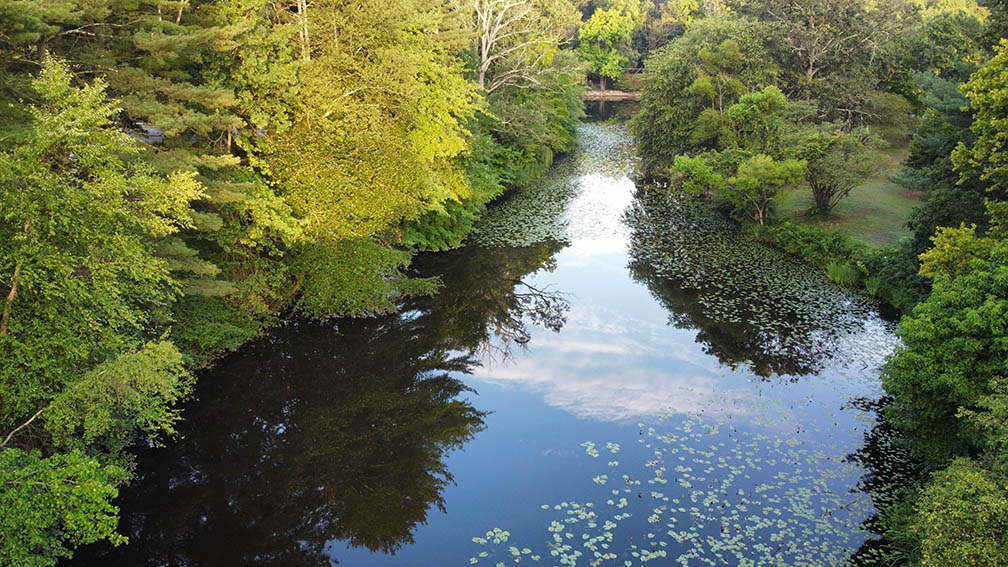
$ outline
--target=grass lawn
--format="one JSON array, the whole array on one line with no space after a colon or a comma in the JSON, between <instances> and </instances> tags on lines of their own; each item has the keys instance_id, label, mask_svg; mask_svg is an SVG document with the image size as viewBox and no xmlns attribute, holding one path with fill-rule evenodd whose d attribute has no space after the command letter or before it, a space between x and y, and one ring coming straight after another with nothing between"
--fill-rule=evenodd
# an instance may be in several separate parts
<instances>
[{"instance_id":1,"label":"grass lawn","mask_svg":"<svg viewBox=\"0 0 1008 567\"><path fill-rule=\"evenodd\" d=\"M778 198L777 211L781 218L791 218L799 222L836 230L864 243L874 245L894 245L901 237L911 235L904 223L910 211L921 202L921 194L904 188L886 179L886 174L899 169L899 163L908 155L906 146L884 150L889 159L888 165L877 176L870 178L857 187L833 209L830 218L823 220L805 215L813 203L812 195L807 186L799 186Z\"/></svg>"}]
</instances>

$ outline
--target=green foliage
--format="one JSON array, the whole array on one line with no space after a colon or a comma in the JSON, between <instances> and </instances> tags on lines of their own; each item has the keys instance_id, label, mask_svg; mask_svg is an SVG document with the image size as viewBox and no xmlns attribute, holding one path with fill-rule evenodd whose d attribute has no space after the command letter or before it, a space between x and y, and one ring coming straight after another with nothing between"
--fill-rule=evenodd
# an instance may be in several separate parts
<instances>
[{"instance_id":1,"label":"green foliage","mask_svg":"<svg viewBox=\"0 0 1008 567\"><path fill-rule=\"evenodd\" d=\"M61 558L73 555L68 546L76 546L107 539L117 546L127 540L116 532L118 510L111 502L119 492L114 488L128 477L126 471L118 466L106 465L77 451L44 458L39 451L26 452L19 449L2 449L0 453L0 507L4 512L0 517L0 564L28 567L52 567Z\"/></svg>"},{"instance_id":2,"label":"green foliage","mask_svg":"<svg viewBox=\"0 0 1008 567\"><path fill-rule=\"evenodd\" d=\"M859 282L860 275L857 269L848 263L842 262L832 262L826 265L826 273L830 280L841 285L850 286L854 286Z\"/></svg>"},{"instance_id":3,"label":"green foliage","mask_svg":"<svg viewBox=\"0 0 1008 567\"><path fill-rule=\"evenodd\" d=\"M839 233L808 225L786 221L753 227L755 236L765 242L803 259L824 270L831 264L856 266L859 273L865 275L863 283L869 294L882 298L902 312L907 313L930 293L930 281L919 275L916 257L904 247L867 247Z\"/></svg>"},{"instance_id":4,"label":"green foliage","mask_svg":"<svg viewBox=\"0 0 1008 567\"><path fill-rule=\"evenodd\" d=\"M153 242L191 224L188 203L202 192L190 175L178 174L165 180L143 163L123 160L139 151L129 137L107 125L117 108L106 102L103 83L78 89L70 86L71 77L65 66L50 60L34 85L46 103L32 107L33 133L26 144L0 155L0 216L0 239L5 243L0 254L0 285L7 297L0 334L0 353L5 362L0 371L0 388L5 399L0 424L9 426L33 413L94 364L133 348L153 327L176 293L166 262L152 255Z\"/></svg>"},{"instance_id":5,"label":"green foliage","mask_svg":"<svg viewBox=\"0 0 1008 567\"><path fill-rule=\"evenodd\" d=\"M969 145L961 141L952 154L952 159L963 181L974 171L986 183L988 191L995 192L1002 197L1008 194L1008 150L1004 142L1004 132L1008 131L1008 98L1004 95L1008 84L1008 39L1004 39L995 49L995 56L969 78L962 88L974 112L974 120L970 128L976 139Z\"/></svg>"},{"instance_id":6,"label":"green foliage","mask_svg":"<svg viewBox=\"0 0 1008 567\"><path fill-rule=\"evenodd\" d=\"M257 313L248 306L236 303L226 298L217 298L200 295L185 296L175 303L172 315L177 323L172 332L172 339L191 365L201 366L211 361L222 353L230 351L258 335L271 320L263 313Z\"/></svg>"},{"instance_id":7,"label":"green foliage","mask_svg":"<svg viewBox=\"0 0 1008 567\"><path fill-rule=\"evenodd\" d=\"M183 365L182 356L170 342L162 341L155 343L149 343L135 353L123 354L94 368L56 397L44 415L48 432L52 435L53 444L61 450L87 449L96 446L114 455L124 449L135 433L144 434L152 443L158 443L162 437L173 435L181 413L173 406L191 392L193 380Z\"/></svg>"},{"instance_id":8,"label":"green foliage","mask_svg":"<svg viewBox=\"0 0 1008 567\"><path fill-rule=\"evenodd\" d=\"M708 200L714 195L720 192L724 182L724 177L715 171L708 157L703 155L692 157L685 155L677 155L674 160L673 167L678 176L677 180L688 194L702 197Z\"/></svg>"},{"instance_id":9,"label":"green foliage","mask_svg":"<svg viewBox=\"0 0 1008 567\"><path fill-rule=\"evenodd\" d=\"M322 318L338 313L353 316L360 316L391 312L397 310L396 301L404 296L431 293L437 288L437 280L409 279L400 271L409 263L411 253L390 248L370 239L358 238L307 244L296 250L293 268L301 293L297 303L297 308L312 316Z\"/></svg>"},{"instance_id":10,"label":"green foliage","mask_svg":"<svg viewBox=\"0 0 1008 567\"><path fill-rule=\"evenodd\" d=\"M920 540L920 564L935 566L975 565L985 567L1005 565L1008 560L1008 476L988 470L973 460L957 459L946 468L934 474L925 488L917 504L916 513L911 529Z\"/></svg>"},{"instance_id":11,"label":"green foliage","mask_svg":"<svg viewBox=\"0 0 1008 567\"><path fill-rule=\"evenodd\" d=\"M932 245L932 238L939 227L947 227L962 224L976 227L982 231L986 229L987 220L982 196L974 192L965 190L958 187L939 186L930 192L925 202L913 210L907 220L907 225L913 233L913 239L909 246L916 257L922 254Z\"/></svg>"},{"instance_id":12,"label":"green foliage","mask_svg":"<svg viewBox=\"0 0 1008 567\"><path fill-rule=\"evenodd\" d=\"M921 255L921 274L934 280L947 282L969 274L972 270L973 260L989 258L995 243L989 239L981 239L976 237L976 226L972 225L968 227L963 224L959 228L945 227L939 227L932 238L934 245L931 249Z\"/></svg>"},{"instance_id":13,"label":"green foliage","mask_svg":"<svg viewBox=\"0 0 1008 567\"><path fill-rule=\"evenodd\" d=\"M829 263L842 262L859 258L865 254L864 247L857 244L847 237L835 232L829 231L813 226L786 221L754 228L755 235L762 240L769 242L789 253L800 257L813 264L825 268Z\"/></svg>"},{"instance_id":14,"label":"green foliage","mask_svg":"<svg viewBox=\"0 0 1008 567\"><path fill-rule=\"evenodd\" d=\"M922 24L911 41L911 56L916 69L930 72L937 76L959 80L965 80L969 73L963 76L962 71L982 64L985 59L984 47L980 40L983 30L983 24L978 15L961 10L939 12L930 16L925 16Z\"/></svg>"},{"instance_id":15,"label":"green foliage","mask_svg":"<svg viewBox=\"0 0 1008 567\"><path fill-rule=\"evenodd\" d=\"M615 81L622 75L629 60L630 40L635 28L630 16L618 8L597 9L589 20L582 25L578 33L580 41L578 52L589 65L588 71L602 77L604 89L605 77Z\"/></svg>"},{"instance_id":16,"label":"green foliage","mask_svg":"<svg viewBox=\"0 0 1008 567\"><path fill-rule=\"evenodd\" d=\"M804 137L798 155L807 161L806 178L813 194L816 213L825 216L856 186L867 178L877 173L886 158L880 151L884 143L881 139L866 130L854 131L845 131L839 127L826 125L815 129Z\"/></svg>"},{"instance_id":17,"label":"green foliage","mask_svg":"<svg viewBox=\"0 0 1008 567\"><path fill-rule=\"evenodd\" d=\"M871 277L866 277L863 282L865 287L865 291L869 294L875 297L878 297L882 288L882 278L878 276L873 276Z\"/></svg>"},{"instance_id":18,"label":"green foliage","mask_svg":"<svg viewBox=\"0 0 1008 567\"><path fill-rule=\"evenodd\" d=\"M765 26L742 20L712 18L695 21L683 35L657 51L648 59L643 77L644 84L639 111L630 123L646 173L653 174L670 168L675 155L695 153L710 146L706 143L697 144L696 139L710 140L721 133L719 113L731 107L744 94L775 83L777 67L773 62L765 40L767 34ZM726 56L737 52L734 61ZM696 118L706 111L706 117Z\"/></svg>"},{"instance_id":19,"label":"green foliage","mask_svg":"<svg viewBox=\"0 0 1008 567\"><path fill-rule=\"evenodd\" d=\"M770 85L757 92L748 93L742 96L737 103L728 108L726 117L732 131L726 145L736 146L780 158L783 153L783 134L789 125L784 115L788 102L786 97L776 86Z\"/></svg>"},{"instance_id":20,"label":"green foliage","mask_svg":"<svg viewBox=\"0 0 1008 567\"><path fill-rule=\"evenodd\" d=\"M736 207L747 211L750 216L760 224L763 224L769 213L770 206L774 198L786 187L800 181L805 172L806 161L793 159L776 160L764 154L758 154L747 159L741 163L735 176L729 179L721 192L721 196Z\"/></svg>"},{"instance_id":21,"label":"green foliage","mask_svg":"<svg viewBox=\"0 0 1008 567\"><path fill-rule=\"evenodd\" d=\"M739 0L732 3L741 14L769 24L766 40L773 45L774 59L780 67L782 84L787 86L786 91L795 99L817 101L822 116L828 120L843 120L862 125L878 116L877 110L872 108L874 100L884 88L883 80L889 77L884 62L898 60L904 48L899 41L907 35L913 23L912 10L907 3L878 3L865 0L775 0L753 1Z\"/></svg>"},{"instance_id":22,"label":"green foliage","mask_svg":"<svg viewBox=\"0 0 1008 567\"><path fill-rule=\"evenodd\" d=\"M402 243L415 248L441 250L458 246L482 214L486 203L499 196L508 188L524 186L543 177L556 156L572 149L574 144L573 134L584 112L581 67L573 53L563 50L555 55L550 65L540 71L538 85L522 88L509 85L496 90L487 97L487 112L480 112L469 126L471 149L459 161L471 191L471 196L460 201L447 201L442 210L429 211L415 221L406 223L402 229Z\"/></svg>"},{"instance_id":23,"label":"green foliage","mask_svg":"<svg viewBox=\"0 0 1008 567\"><path fill-rule=\"evenodd\" d=\"M934 263L937 278L930 297L915 308L912 315L903 319L899 333L904 345L899 347L885 368L882 381L886 389L895 399L888 413L894 423L907 432L913 442L913 447L925 460L940 465L976 446L977 440L966 423L955 417L960 408L975 409L981 399L991 393L993 379L1008 374L1008 355L1004 315L1008 307L1008 250L1003 241L991 243L989 257L973 259L968 272L963 273L957 262L948 270L945 263ZM963 235L958 233L934 252L934 259L961 247Z\"/></svg>"}]
</instances>

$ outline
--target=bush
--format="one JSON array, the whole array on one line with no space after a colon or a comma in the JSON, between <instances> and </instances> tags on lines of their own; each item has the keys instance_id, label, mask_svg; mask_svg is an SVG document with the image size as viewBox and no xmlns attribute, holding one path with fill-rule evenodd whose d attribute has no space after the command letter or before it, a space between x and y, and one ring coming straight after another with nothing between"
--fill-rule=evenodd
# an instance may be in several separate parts
<instances>
[{"instance_id":1,"label":"bush","mask_svg":"<svg viewBox=\"0 0 1008 567\"><path fill-rule=\"evenodd\" d=\"M1004 489L1005 478L969 459L957 459L948 468L934 474L917 505L917 514L911 528L921 541L921 564L942 566L969 565L993 567L1008 565L1008 492Z\"/></svg>"},{"instance_id":2,"label":"bush","mask_svg":"<svg viewBox=\"0 0 1008 567\"><path fill-rule=\"evenodd\" d=\"M863 282L866 290L871 296L877 297L881 288L882 281L881 277L874 276L872 277L866 277Z\"/></svg>"},{"instance_id":3,"label":"bush","mask_svg":"<svg viewBox=\"0 0 1008 567\"><path fill-rule=\"evenodd\" d=\"M829 263L860 258L866 254L865 247L840 234L825 231L813 226L796 224L789 220L778 224L754 228L754 233L758 239L806 260L820 267L826 267Z\"/></svg>"},{"instance_id":4,"label":"bush","mask_svg":"<svg viewBox=\"0 0 1008 567\"><path fill-rule=\"evenodd\" d=\"M827 277L836 283L847 286L853 286L857 284L859 279L859 271L853 266L846 262L830 262L826 267Z\"/></svg>"},{"instance_id":5,"label":"bush","mask_svg":"<svg viewBox=\"0 0 1008 567\"><path fill-rule=\"evenodd\" d=\"M901 312L908 313L917 304L927 298L931 289L930 280L919 275L919 266L915 256L910 249L909 244L893 247L870 247L856 242L842 234L824 230L816 226L796 224L789 220L773 225L753 226L753 232L757 239L803 259L825 270L830 279L843 285L856 285L859 278L864 275L863 285L868 293L887 302Z\"/></svg>"}]
</instances>

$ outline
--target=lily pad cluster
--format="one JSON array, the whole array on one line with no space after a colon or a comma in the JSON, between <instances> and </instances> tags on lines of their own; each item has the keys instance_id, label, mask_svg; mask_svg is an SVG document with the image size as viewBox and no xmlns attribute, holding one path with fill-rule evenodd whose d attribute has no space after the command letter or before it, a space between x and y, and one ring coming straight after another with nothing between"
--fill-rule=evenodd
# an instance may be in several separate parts
<instances>
[{"instance_id":1,"label":"lily pad cluster","mask_svg":"<svg viewBox=\"0 0 1008 567\"><path fill-rule=\"evenodd\" d=\"M469 563L507 565L538 560L553 565L611 565L631 567L659 560L656 564L831 567L842 564L868 537L861 523L872 514L870 499L851 490L864 470L820 443L823 432L813 429L784 434L733 427L729 420L695 415L666 417L662 429L639 423L638 449L618 460L613 456L621 451L619 444L584 442L585 455L598 461L593 482L599 499L591 502L564 502L542 505L546 517L543 541L527 542L528 554L508 555L509 542L474 537L480 549Z\"/></svg>"},{"instance_id":2,"label":"lily pad cluster","mask_svg":"<svg viewBox=\"0 0 1008 567\"><path fill-rule=\"evenodd\" d=\"M569 204L578 194L580 177L591 175L602 175L614 178L620 178L629 175L636 163L632 141L626 129L619 124L583 124L577 131L577 143L572 153L558 160L543 180L510 191L504 198L490 206L485 214L475 225L468 238L467 243L488 247L503 246L527 246L548 240L568 241L567 229L569 221L565 213Z\"/></svg>"},{"instance_id":3,"label":"lily pad cluster","mask_svg":"<svg viewBox=\"0 0 1008 567\"><path fill-rule=\"evenodd\" d=\"M875 301L855 291L837 286L816 270L797 259L763 245L702 202L652 187L641 187L625 218L631 228L631 268L635 278L646 283L654 295L670 310L670 323L679 328L698 328L697 341L705 343L706 351L730 366L746 366L759 376L782 375L799 376L817 373L827 361L839 354L838 344L843 338L862 331L866 320L877 318Z\"/></svg>"}]
</instances>

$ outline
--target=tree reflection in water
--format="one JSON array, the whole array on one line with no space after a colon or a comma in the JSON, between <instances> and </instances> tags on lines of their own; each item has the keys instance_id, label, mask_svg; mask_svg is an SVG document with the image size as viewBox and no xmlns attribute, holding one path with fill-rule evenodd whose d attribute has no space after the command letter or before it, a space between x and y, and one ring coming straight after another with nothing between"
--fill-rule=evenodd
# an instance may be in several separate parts
<instances>
[{"instance_id":1,"label":"tree reflection in water","mask_svg":"<svg viewBox=\"0 0 1008 567\"><path fill-rule=\"evenodd\" d=\"M838 337L861 330L865 319L876 307L863 296L835 285L809 265L763 245L738 230L708 206L653 187L640 187L633 206L626 215L631 231L631 273L635 280L643 282L670 313L670 324L680 329L697 329L696 341L703 344L705 352L731 368L746 367L758 376L786 375L793 377L818 373L835 354Z\"/></svg>"},{"instance_id":2,"label":"tree reflection in water","mask_svg":"<svg viewBox=\"0 0 1008 567\"><path fill-rule=\"evenodd\" d=\"M560 294L522 284L524 277L542 268L551 269L553 256L563 245L553 242L525 248L466 249L420 258L417 273L442 276L445 287L437 296L404 300L401 314L367 319L339 319L324 323L294 320L275 328L268 336L228 357L201 376L196 399L187 406L180 439L167 448L141 450L136 480L120 494L121 530L132 542L115 550L96 546L80 552L74 564L149 566L188 565L248 565L320 566L334 563L329 547L336 541L390 554L413 541L416 527L424 523L432 506L445 510L444 488L454 480L444 461L448 451L462 446L484 427L485 414L461 397L470 389L456 376L471 371L492 342L505 353L510 344L528 342L527 324L540 324L557 332L564 323L567 304Z\"/></svg>"},{"instance_id":3,"label":"tree reflection in water","mask_svg":"<svg viewBox=\"0 0 1008 567\"><path fill-rule=\"evenodd\" d=\"M927 478L927 471L923 463L913 457L908 449L908 443L899 430L886 419L884 411L892 399L885 397L879 399L858 398L851 401L848 406L875 415L876 424L865 432L863 446L846 457L847 461L856 463L864 467L866 473L858 484L857 489L870 497L875 509L875 514L868 518L862 527L875 535L851 555L850 562L851 567L887 567L896 563L893 557L898 557L899 549L884 537L885 525L907 511L900 508L908 505L907 497Z\"/></svg>"}]
</instances>

